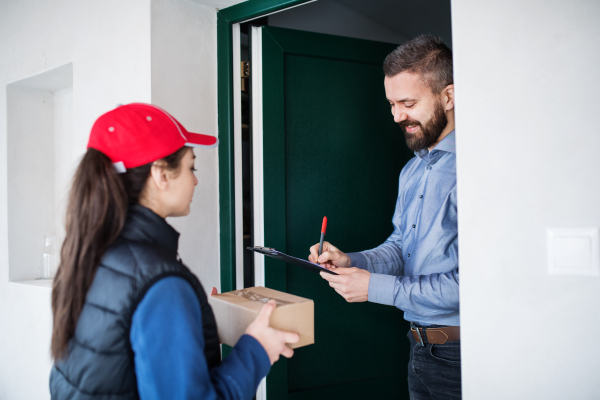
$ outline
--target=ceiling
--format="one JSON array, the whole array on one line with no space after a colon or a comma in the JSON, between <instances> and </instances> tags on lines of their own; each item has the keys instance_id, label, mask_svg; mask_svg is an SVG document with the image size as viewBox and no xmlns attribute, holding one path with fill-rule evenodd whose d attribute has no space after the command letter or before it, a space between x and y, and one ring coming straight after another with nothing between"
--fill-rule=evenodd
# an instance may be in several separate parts
<instances>
[{"instance_id":1,"label":"ceiling","mask_svg":"<svg viewBox=\"0 0 600 400\"><path fill-rule=\"evenodd\" d=\"M451 48L451 13L450 0L334 0L344 5L388 28L410 38L420 34L429 33L442 37L447 45Z\"/></svg>"}]
</instances>

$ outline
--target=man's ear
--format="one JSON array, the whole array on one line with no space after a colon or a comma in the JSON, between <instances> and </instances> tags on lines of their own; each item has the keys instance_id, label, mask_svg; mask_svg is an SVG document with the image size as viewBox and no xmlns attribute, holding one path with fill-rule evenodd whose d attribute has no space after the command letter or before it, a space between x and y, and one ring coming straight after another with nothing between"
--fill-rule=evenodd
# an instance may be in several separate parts
<instances>
[{"instance_id":1,"label":"man's ear","mask_svg":"<svg viewBox=\"0 0 600 400\"><path fill-rule=\"evenodd\" d=\"M444 109L447 111L453 110L454 106L454 85L450 83L442 92L442 100L444 105Z\"/></svg>"},{"instance_id":2,"label":"man's ear","mask_svg":"<svg viewBox=\"0 0 600 400\"><path fill-rule=\"evenodd\" d=\"M169 182L168 171L164 168L162 168L154 163L151 168L150 175L155 187L160 191L166 191L169 186Z\"/></svg>"}]
</instances>

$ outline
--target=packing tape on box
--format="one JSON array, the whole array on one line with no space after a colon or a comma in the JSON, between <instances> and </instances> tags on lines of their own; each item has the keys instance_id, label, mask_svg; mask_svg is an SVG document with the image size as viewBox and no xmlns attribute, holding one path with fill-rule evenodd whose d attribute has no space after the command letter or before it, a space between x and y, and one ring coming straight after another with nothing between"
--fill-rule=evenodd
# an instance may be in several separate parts
<instances>
[{"instance_id":1,"label":"packing tape on box","mask_svg":"<svg viewBox=\"0 0 600 400\"><path fill-rule=\"evenodd\" d=\"M230 293L231 295L235 295L251 301L263 303L267 303L271 299L276 301L277 306L282 305L291 304L291 302L276 298L264 296L253 291L249 290L241 289L243 290L238 290Z\"/></svg>"}]
</instances>

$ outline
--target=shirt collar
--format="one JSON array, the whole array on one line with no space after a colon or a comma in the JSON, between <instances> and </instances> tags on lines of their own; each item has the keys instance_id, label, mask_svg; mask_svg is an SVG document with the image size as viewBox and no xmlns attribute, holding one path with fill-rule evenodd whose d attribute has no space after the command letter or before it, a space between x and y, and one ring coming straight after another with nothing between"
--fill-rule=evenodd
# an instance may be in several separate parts
<instances>
[{"instance_id":1,"label":"shirt collar","mask_svg":"<svg viewBox=\"0 0 600 400\"><path fill-rule=\"evenodd\" d=\"M428 149L419 150L413 153L418 156L422 159L426 158L431 153L439 151L443 151L447 152L456 153L455 148L455 130L453 130L445 137L431 151L430 153Z\"/></svg>"},{"instance_id":2,"label":"shirt collar","mask_svg":"<svg viewBox=\"0 0 600 400\"><path fill-rule=\"evenodd\" d=\"M435 150L439 150L454 153L456 153L455 148L455 130L453 130L439 143L438 143L432 151Z\"/></svg>"}]
</instances>

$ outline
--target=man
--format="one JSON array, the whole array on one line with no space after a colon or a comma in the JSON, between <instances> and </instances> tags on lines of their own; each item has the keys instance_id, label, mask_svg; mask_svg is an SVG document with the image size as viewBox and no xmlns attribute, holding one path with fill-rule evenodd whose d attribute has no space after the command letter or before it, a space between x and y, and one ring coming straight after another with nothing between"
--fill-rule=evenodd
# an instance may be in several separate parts
<instances>
[{"instance_id":1,"label":"man","mask_svg":"<svg viewBox=\"0 0 600 400\"><path fill-rule=\"evenodd\" d=\"M369 301L394 306L403 310L405 319L411 322L411 331L407 333L411 344L408 379L410 399L459 399L461 395L460 362L459 295L456 176L455 134L454 129L454 93L451 50L444 45L441 39L424 34L400 46L387 56L384 62L385 89L394 119L403 130L407 145L416 155L402 169L399 180L399 192L393 219L394 231L383 244L373 249L357 253L345 253L325 241L322 255L318 257L318 245L311 246L309 260L336 271L339 275L320 273L337 292L349 302Z\"/></svg>"}]
</instances>

